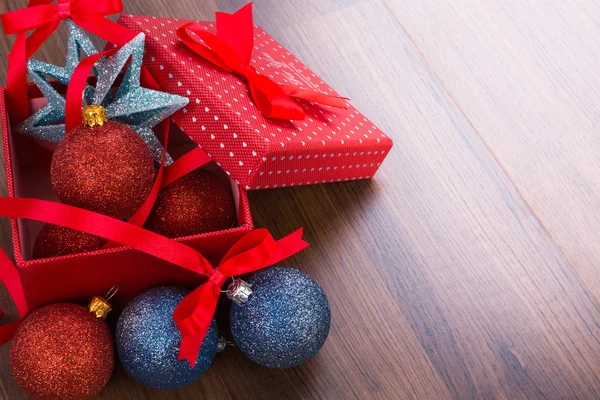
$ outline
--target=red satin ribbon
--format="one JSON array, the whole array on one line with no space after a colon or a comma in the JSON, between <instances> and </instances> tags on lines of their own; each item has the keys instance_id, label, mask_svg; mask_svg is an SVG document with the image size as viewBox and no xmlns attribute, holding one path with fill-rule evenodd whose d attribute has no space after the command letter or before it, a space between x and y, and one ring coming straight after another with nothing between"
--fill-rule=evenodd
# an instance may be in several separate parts
<instances>
[{"instance_id":1,"label":"red satin ribbon","mask_svg":"<svg viewBox=\"0 0 600 400\"><path fill-rule=\"evenodd\" d=\"M211 161L212 161L210 157L198 147L195 148L176 160L172 164L165 168L161 188L164 188L181 177L197 169Z\"/></svg>"},{"instance_id":2,"label":"red satin ribbon","mask_svg":"<svg viewBox=\"0 0 600 400\"><path fill-rule=\"evenodd\" d=\"M248 273L273 265L307 247L307 243L302 240L302 228L278 241L274 240L267 230L261 229L250 232L240 239L228 252L217 269L213 269L209 262L198 252L185 245L126 222L79 208L37 199L0 198L0 217L25 218L58 225L95 235L130 247L201 275L209 277L208 281L195 290L178 305L173 316L183 336L179 359L189 359L190 365L194 365L208 327L213 318L220 289L227 277ZM0 345L11 339L27 312L26 303L18 273L4 252L0 251L0 280L7 288L19 309L20 321L0 327Z\"/></svg>"},{"instance_id":3,"label":"red satin ribbon","mask_svg":"<svg viewBox=\"0 0 600 400\"><path fill-rule=\"evenodd\" d=\"M250 65L252 52L254 45L254 29L252 17L252 2L233 14L216 12L216 35L210 33L197 23L187 23L177 29L177 37L195 53L226 71L243 77L247 80L252 97L262 114L269 118L289 120L301 120L305 118L304 110L292 98L300 99L340 108L348 108L347 98L329 95L314 91L278 84L266 76L258 74L255 68ZM195 33L205 44L200 43L191 36L188 31Z\"/></svg>"},{"instance_id":4,"label":"red satin ribbon","mask_svg":"<svg viewBox=\"0 0 600 400\"><path fill-rule=\"evenodd\" d=\"M100 58L104 56L109 56L116 53L117 49L113 49L95 54L87 57L80 62L74 70L69 83L66 96L65 117L65 131L67 135L73 129L82 124L82 100L84 91L89 77L93 67Z\"/></svg>"},{"instance_id":5,"label":"red satin ribbon","mask_svg":"<svg viewBox=\"0 0 600 400\"><path fill-rule=\"evenodd\" d=\"M123 11L121 0L58 0L58 4L50 4L54 0L31 0L27 8L11 11L0 15L4 30L6 35L18 34L10 55L7 78L7 90L8 106L14 123L19 123L29 116L29 105L27 97L27 85L26 62L58 27L61 21L66 18L71 18L73 22L88 31L120 46L126 43L135 36L134 32L104 17ZM32 34L27 39L27 32L32 30Z\"/></svg>"},{"instance_id":6,"label":"red satin ribbon","mask_svg":"<svg viewBox=\"0 0 600 400\"><path fill-rule=\"evenodd\" d=\"M308 243L302 241L302 228L276 242L266 229L259 229L249 233L237 242L229 251L221 262L218 268L214 270L207 281L189 295L176 307L173 316L183 337L180 349L179 360L187 359L193 369L197 356L214 315L221 289L227 278L256 271L277 263L308 247Z\"/></svg>"}]
</instances>

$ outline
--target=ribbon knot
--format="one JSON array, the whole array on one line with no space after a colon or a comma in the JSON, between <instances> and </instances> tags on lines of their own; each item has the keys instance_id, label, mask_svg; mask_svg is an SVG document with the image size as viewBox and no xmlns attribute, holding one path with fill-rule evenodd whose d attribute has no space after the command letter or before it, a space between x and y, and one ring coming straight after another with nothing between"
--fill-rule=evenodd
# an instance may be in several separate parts
<instances>
[{"instance_id":1,"label":"ribbon knot","mask_svg":"<svg viewBox=\"0 0 600 400\"><path fill-rule=\"evenodd\" d=\"M61 21L69 18L71 17L71 1L69 0L59 0L57 6L58 15Z\"/></svg>"},{"instance_id":2,"label":"ribbon knot","mask_svg":"<svg viewBox=\"0 0 600 400\"><path fill-rule=\"evenodd\" d=\"M219 269L214 269L211 274L209 278L209 281L219 288L222 287L225 282L227 278L223 273L221 273Z\"/></svg>"},{"instance_id":3,"label":"ribbon knot","mask_svg":"<svg viewBox=\"0 0 600 400\"><path fill-rule=\"evenodd\" d=\"M209 32L200 25L193 22L187 23L177 28L177 36L190 50L223 70L245 77L255 104L260 111L265 117L286 120L301 120L305 118L305 112L293 99L300 99L339 108L348 108L347 98L329 95L320 92L279 84L268 77L257 73L256 69L250 65L252 53L254 46L254 28L252 16L252 2L251 2L232 15L219 12L216 15L216 35ZM202 43L196 40L188 31L192 32Z\"/></svg>"},{"instance_id":4,"label":"ribbon knot","mask_svg":"<svg viewBox=\"0 0 600 400\"><path fill-rule=\"evenodd\" d=\"M253 77L251 76L257 75L257 69L252 66L248 64L240 64L233 72L238 75L242 76L249 80Z\"/></svg>"}]
</instances>

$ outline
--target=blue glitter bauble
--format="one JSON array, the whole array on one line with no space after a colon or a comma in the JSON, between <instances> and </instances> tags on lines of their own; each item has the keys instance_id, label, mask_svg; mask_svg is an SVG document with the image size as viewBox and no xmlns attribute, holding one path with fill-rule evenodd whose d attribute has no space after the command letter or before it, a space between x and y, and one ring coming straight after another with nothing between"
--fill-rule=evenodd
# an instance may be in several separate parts
<instances>
[{"instance_id":1,"label":"blue glitter bauble","mask_svg":"<svg viewBox=\"0 0 600 400\"><path fill-rule=\"evenodd\" d=\"M190 292L185 289L174 287L157 287L148 290L134 298L125 308L119 319L116 330L116 346L119 358L128 374L138 381L150 387L160 389L172 389L184 386L194 381L204 374L212 362L217 351L218 331L214 319L211 324L203 343L193 370L187 360L177 360L182 337L172 315L175 308Z\"/></svg>"},{"instance_id":2,"label":"blue glitter bauble","mask_svg":"<svg viewBox=\"0 0 600 400\"><path fill-rule=\"evenodd\" d=\"M275 368L286 368L298 365L315 355L323 345L329 333L331 317L329 303L321 287L307 275L296 269L278 267L274 267L254 273L248 282L252 284L252 293L246 303L239 305L233 303L230 316L232 333L236 344L245 355L260 365Z\"/></svg>"}]
</instances>

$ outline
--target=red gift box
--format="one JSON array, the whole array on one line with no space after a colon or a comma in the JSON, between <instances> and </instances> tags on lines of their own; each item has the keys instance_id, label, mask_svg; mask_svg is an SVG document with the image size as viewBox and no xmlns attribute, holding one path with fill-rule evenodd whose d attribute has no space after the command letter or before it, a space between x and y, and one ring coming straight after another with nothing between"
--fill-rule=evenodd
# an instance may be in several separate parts
<instances>
[{"instance_id":1,"label":"red gift box","mask_svg":"<svg viewBox=\"0 0 600 400\"><path fill-rule=\"evenodd\" d=\"M183 25L190 22L178 19L123 15L118 22L125 27L146 34L144 64L165 91L190 98L189 106L173 115L173 121L239 184L249 190L372 178L392 147L392 140L353 107L343 109L303 101L299 102L306 115L304 120L292 121L266 118L255 105L246 82L243 78L220 69L199 56L179 41L176 30ZM260 27L254 27L254 53L250 64L260 74L268 77L278 84L298 87L331 95L337 95L334 90L319 78ZM214 24L207 22L197 22L208 31L214 30Z\"/></svg>"},{"instance_id":2,"label":"red gift box","mask_svg":"<svg viewBox=\"0 0 600 400\"><path fill-rule=\"evenodd\" d=\"M204 278L196 274L131 248L122 247L66 256L35 260L31 259L32 248L36 235L44 224L24 219L12 219L13 242L16 264L23 287L28 308L32 310L45 304L63 300L86 299L105 292L116 283L120 283L117 305L122 304L145 288L164 284L196 287ZM50 184L49 167L50 154L46 148L47 144L12 132L5 100L5 88L0 90L0 113L2 121L2 133L9 197L27 197L57 201ZM238 211L236 228L183 238L177 240L199 251L212 263L216 265L234 243L253 228L246 192L212 163L205 167L221 174L223 179L231 183ZM190 139L176 130L171 134L176 144L170 154L175 154L188 146L184 143ZM32 110L38 109L46 103L37 90L33 88Z\"/></svg>"}]
</instances>

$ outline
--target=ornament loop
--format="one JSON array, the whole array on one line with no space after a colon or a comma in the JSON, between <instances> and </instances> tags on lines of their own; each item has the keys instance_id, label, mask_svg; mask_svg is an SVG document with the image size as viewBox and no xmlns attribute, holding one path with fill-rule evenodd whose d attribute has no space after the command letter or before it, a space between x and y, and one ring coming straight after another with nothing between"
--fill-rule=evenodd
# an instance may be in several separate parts
<instances>
[{"instance_id":1,"label":"ornament loop","mask_svg":"<svg viewBox=\"0 0 600 400\"><path fill-rule=\"evenodd\" d=\"M235 278L234 277L230 277L231 281L232 279L232 283L228 288L228 289L221 289L220 292L223 293L227 293L229 290L229 288L233 283L235 280Z\"/></svg>"},{"instance_id":2,"label":"ornament loop","mask_svg":"<svg viewBox=\"0 0 600 400\"><path fill-rule=\"evenodd\" d=\"M120 283L118 283L115 285L110 289L109 290L105 296L106 301L110 301L118 291L120 287Z\"/></svg>"}]
</instances>

